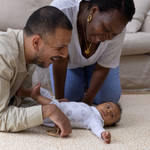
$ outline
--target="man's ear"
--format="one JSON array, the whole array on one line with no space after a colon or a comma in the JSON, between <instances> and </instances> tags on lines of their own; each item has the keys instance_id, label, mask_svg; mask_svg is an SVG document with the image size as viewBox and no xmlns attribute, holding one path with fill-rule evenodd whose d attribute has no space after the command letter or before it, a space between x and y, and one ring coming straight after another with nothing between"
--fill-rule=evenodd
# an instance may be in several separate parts
<instances>
[{"instance_id":1,"label":"man's ear","mask_svg":"<svg viewBox=\"0 0 150 150\"><path fill-rule=\"evenodd\" d=\"M35 51L38 51L42 45L42 39L39 35L35 35L34 37L33 35L32 41L32 45Z\"/></svg>"}]
</instances>

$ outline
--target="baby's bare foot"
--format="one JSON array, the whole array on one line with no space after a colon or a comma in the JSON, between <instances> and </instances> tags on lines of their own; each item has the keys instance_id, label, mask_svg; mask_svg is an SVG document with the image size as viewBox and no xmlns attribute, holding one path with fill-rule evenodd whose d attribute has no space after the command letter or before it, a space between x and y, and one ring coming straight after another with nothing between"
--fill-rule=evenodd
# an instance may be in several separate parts
<instances>
[{"instance_id":1,"label":"baby's bare foot","mask_svg":"<svg viewBox=\"0 0 150 150\"><path fill-rule=\"evenodd\" d=\"M33 89L31 94L31 98L35 100L36 100L36 99L40 94L41 96L40 91L41 83L38 83Z\"/></svg>"}]
</instances>

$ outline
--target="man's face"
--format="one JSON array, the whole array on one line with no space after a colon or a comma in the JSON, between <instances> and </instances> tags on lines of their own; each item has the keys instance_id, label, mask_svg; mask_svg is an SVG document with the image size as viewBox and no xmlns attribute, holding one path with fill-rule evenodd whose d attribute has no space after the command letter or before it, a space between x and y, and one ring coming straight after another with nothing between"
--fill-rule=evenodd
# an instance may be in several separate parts
<instances>
[{"instance_id":1,"label":"man's face","mask_svg":"<svg viewBox=\"0 0 150 150\"><path fill-rule=\"evenodd\" d=\"M45 68L50 67L48 66L56 60L62 58L66 58L68 55L68 46L71 40L71 37L72 31L70 30L59 28L57 28L54 35L51 36L47 35L47 38L48 44L45 44L43 41L43 45L39 47L39 49L35 54L33 61L32 59L33 63L34 63L40 67Z\"/></svg>"},{"instance_id":2,"label":"man's face","mask_svg":"<svg viewBox=\"0 0 150 150\"><path fill-rule=\"evenodd\" d=\"M101 104L96 107L100 113L104 121L104 124L105 126L114 124L115 123L119 120L121 114L120 109L117 105L118 104L116 104L112 102L108 102Z\"/></svg>"}]
</instances>

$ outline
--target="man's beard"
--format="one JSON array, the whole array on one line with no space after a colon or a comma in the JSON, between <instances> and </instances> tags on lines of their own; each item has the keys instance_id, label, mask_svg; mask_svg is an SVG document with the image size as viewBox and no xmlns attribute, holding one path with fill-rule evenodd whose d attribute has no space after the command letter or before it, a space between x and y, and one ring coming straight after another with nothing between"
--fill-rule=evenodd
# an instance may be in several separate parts
<instances>
[{"instance_id":1,"label":"man's beard","mask_svg":"<svg viewBox=\"0 0 150 150\"><path fill-rule=\"evenodd\" d=\"M42 61L38 61L40 60L40 57L37 55L35 55L34 59L32 61L33 63L42 68L46 68L45 65L46 64Z\"/></svg>"}]
</instances>

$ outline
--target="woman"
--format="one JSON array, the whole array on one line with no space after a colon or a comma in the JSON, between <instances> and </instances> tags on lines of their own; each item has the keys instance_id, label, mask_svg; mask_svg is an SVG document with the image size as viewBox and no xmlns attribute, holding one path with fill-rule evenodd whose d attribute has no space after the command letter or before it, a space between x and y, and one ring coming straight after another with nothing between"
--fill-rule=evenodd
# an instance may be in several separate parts
<instances>
[{"instance_id":1,"label":"woman","mask_svg":"<svg viewBox=\"0 0 150 150\"><path fill-rule=\"evenodd\" d=\"M69 100L74 101L80 100L90 105L93 103L98 104L109 101L116 102L119 100L121 93L121 89L119 75L119 63L125 32L125 27L128 22L132 20L132 17L135 12L134 4L132 0L65 0L61 1L59 0L55 0L50 4L56 7L66 14L73 26L72 38L68 48L68 52L69 54L67 58L62 58L54 62L50 67L51 78L53 91L55 94L56 98L61 98L65 97ZM54 76L54 82L52 81Z\"/></svg>"}]
</instances>

